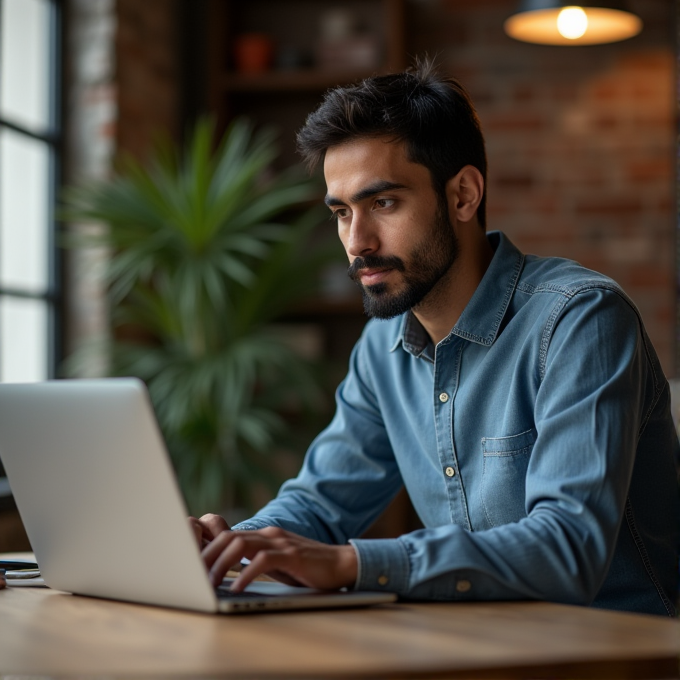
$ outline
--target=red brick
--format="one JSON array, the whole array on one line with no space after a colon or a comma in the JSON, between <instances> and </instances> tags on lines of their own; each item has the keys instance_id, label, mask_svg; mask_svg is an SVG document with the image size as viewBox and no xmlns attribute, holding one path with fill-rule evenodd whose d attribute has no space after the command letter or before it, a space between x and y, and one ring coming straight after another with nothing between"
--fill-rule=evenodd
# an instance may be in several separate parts
<instances>
[{"instance_id":1,"label":"red brick","mask_svg":"<svg viewBox=\"0 0 680 680\"><path fill-rule=\"evenodd\" d=\"M613 130L622 123L621 119L613 115L603 115L597 116L597 115L592 117L591 121L593 128L599 131L608 130Z\"/></svg>"},{"instance_id":2,"label":"red brick","mask_svg":"<svg viewBox=\"0 0 680 680\"><path fill-rule=\"evenodd\" d=\"M631 162L626 166L625 173L627 179L633 182L642 182L655 181L661 179L668 179L672 177L674 172L670 158L664 158L655 160Z\"/></svg>"},{"instance_id":3,"label":"red brick","mask_svg":"<svg viewBox=\"0 0 680 680\"><path fill-rule=\"evenodd\" d=\"M628 69L633 68L654 71L673 69L674 57L666 49L655 48L650 50L632 50L630 51L622 50L618 59L618 65L624 69ZM669 21L672 19L669 12Z\"/></svg>"},{"instance_id":4,"label":"red brick","mask_svg":"<svg viewBox=\"0 0 680 680\"><path fill-rule=\"evenodd\" d=\"M637 265L630 268L628 275L628 279L631 285L639 288L666 289L670 290L674 284L674 276L672 270L666 269L651 265L647 266Z\"/></svg>"},{"instance_id":5,"label":"red brick","mask_svg":"<svg viewBox=\"0 0 680 680\"><path fill-rule=\"evenodd\" d=\"M532 196L531 203L532 212L533 211L542 217L557 214L559 202L557 197L553 195L546 195L542 193L536 196Z\"/></svg>"},{"instance_id":6,"label":"red brick","mask_svg":"<svg viewBox=\"0 0 680 680\"><path fill-rule=\"evenodd\" d=\"M588 216L599 216L620 217L629 215L640 212L642 207L639 200L621 197L623 198L617 198L605 199L597 198L590 200L579 201L576 206L576 212L581 215Z\"/></svg>"},{"instance_id":7,"label":"red brick","mask_svg":"<svg viewBox=\"0 0 680 680\"><path fill-rule=\"evenodd\" d=\"M520 188L528 188L534 185L534 179L530 174L516 173L511 174L497 174L492 183L494 187L506 189L507 188L515 189Z\"/></svg>"},{"instance_id":8,"label":"red brick","mask_svg":"<svg viewBox=\"0 0 680 680\"><path fill-rule=\"evenodd\" d=\"M514 88L513 98L516 102L520 102L524 103L532 101L536 98L536 91L534 87L527 85L520 85Z\"/></svg>"},{"instance_id":9,"label":"red brick","mask_svg":"<svg viewBox=\"0 0 680 680\"><path fill-rule=\"evenodd\" d=\"M487 118L484 127L486 130L499 131L535 131L544 128L545 122L543 118L534 114L515 114L510 113L506 114L497 114Z\"/></svg>"},{"instance_id":10,"label":"red brick","mask_svg":"<svg viewBox=\"0 0 680 680\"><path fill-rule=\"evenodd\" d=\"M621 96L621 89L619 84L610 82L604 82L606 83L601 83L592 88L591 93L596 101L603 101L610 102L615 100Z\"/></svg>"},{"instance_id":11,"label":"red brick","mask_svg":"<svg viewBox=\"0 0 680 680\"><path fill-rule=\"evenodd\" d=\"M668 216L670 219L672 211L675 211L677 207L677 199L673 196L670 195L659 200L656 204L656 208L661 211L662 214Z\"/></svg>"},{"instance_id":12,"label":"red brick","mask_svg":"<svg viewBox=\"0 0 680 680\"><path fill-rule=\"evenodd\" d=\"M655 310L655 319L659 324L663 326L667 326L670 321L674 320L675 316L675 310L669 305L665 305Z\"/></svg>"},{"instance_id":13,"label":"red brick","mask_svg":"<svg viewBox=\"0 0 680 680\"><path fill-rule=\"evenodd\" d=\"M632 121L636 128L640 129L646 127L651 128L655 130L659 128L668 128L670 129L673 123L673 114L670 109L666 110L666 106L658 110L651 110L644 113L638 114L633 117Z\"/></svg>"}]
</instances>

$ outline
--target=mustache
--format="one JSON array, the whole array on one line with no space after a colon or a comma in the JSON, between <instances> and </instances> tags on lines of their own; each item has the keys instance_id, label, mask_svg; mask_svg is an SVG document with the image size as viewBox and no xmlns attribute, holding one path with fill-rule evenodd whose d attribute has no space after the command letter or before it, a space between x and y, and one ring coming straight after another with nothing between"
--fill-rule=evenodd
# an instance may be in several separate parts
<instances>
[{"instance_id":1,"label":"mustache","mask_svg":"<svg viewBox=\"0 0 680 680\"><path fill-rule=\"evenodd\" d=\"M404 273L405 269L404 262L398 256L382 256L370 255L365 257L357 257L348 268L348 276L354 281L358 281L360 270L369 269L395 269Z\"/></svg>"}]
</instances>

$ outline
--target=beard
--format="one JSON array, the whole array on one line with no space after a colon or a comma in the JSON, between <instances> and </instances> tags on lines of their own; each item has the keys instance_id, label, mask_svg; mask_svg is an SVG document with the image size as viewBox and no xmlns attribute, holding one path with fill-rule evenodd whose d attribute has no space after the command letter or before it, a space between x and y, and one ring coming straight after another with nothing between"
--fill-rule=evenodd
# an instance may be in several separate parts
<instances>
[{"instance_id":1,"label":"beard","mask_svg":"<svg viewBox=\"0 0 680 680\"><path fill-rule=\"evenodd\" d=\"M389 319L402 314L419 305L451 268L458 256L459 250L458 242L448 216L448 207L445 197L438 196L437 212L425 237L412 251L407 264L397 256L375 256L357 257L348 269L348 275L361 289L365 313L372 318ZM403 273L403 288L395 293L390 293L388 285L382 282L364 287L360 280L361 269L393 269Z\"/></svg>"}]
</instances>

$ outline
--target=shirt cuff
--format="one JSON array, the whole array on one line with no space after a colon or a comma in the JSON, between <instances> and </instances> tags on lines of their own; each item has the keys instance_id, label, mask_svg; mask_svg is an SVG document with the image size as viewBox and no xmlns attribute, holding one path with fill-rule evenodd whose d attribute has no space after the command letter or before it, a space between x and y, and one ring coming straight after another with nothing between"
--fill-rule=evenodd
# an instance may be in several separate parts
<instances>
[{"instance_id":1,"label":"shirt cuff","mask_svg":"<svg viewBox=\"0 0 680 680\"><path fill-rule=\"evenodd\" d=\"M405 545L398 539L352 539L348 542L353 546L357 554L358 564L357 579L355 585L355 590L393 592L399 594L405 594L409 591L410 565L408 554Z\"/></svg>"},{"instance_id":2,"label":"shirt cuff","mask_svg":"<svg viewBox=\"0 0 680 680\"><path fill-rule=\"evenodd\" d=\"M256 520L249 520L244 522L241 522L231 527L231 531L252 531L266 528L272 525L270 524Z\"/></svg>"}]
</instances>

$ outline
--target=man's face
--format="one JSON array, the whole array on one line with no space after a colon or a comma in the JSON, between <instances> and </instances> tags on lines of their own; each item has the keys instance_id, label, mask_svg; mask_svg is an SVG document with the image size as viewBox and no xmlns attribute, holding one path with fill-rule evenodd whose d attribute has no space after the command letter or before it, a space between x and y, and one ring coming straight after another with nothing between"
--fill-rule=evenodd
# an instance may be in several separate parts
<instances>
[{"instance_id":1,"label":"man's face","mask_svg":"<svg viewBox=\"0 0 680 680\"><path fill-rule=\"evenodd\" d=\"M418 306L450 269L458 255L458 244L449 217L445 198L435 193L427 167L408 161L403 143L390 142L383 139L361 139L327 149L324 166L327 189L326 202L336 216L339 235L350 261L349 276L361 287L367 316L388 319Z\"/></svg>"}]
</instances>

